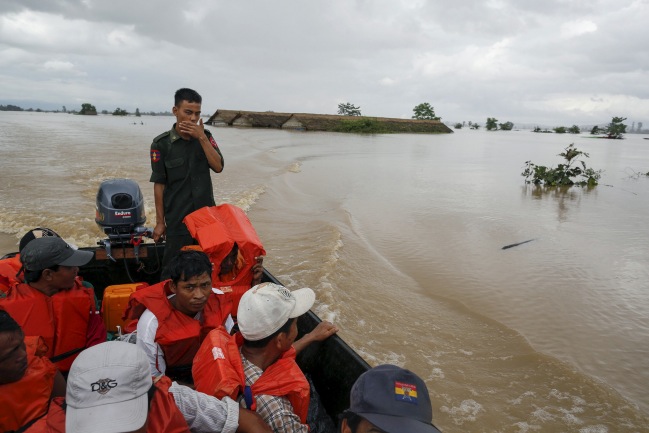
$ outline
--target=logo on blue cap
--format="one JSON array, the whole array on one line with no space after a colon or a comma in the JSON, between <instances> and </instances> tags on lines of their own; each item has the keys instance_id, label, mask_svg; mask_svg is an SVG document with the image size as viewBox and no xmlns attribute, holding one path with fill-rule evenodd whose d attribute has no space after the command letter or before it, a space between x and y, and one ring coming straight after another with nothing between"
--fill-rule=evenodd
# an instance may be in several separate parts
<instances>
[{"instance_id":1,"label":"logo on blue cap","mask_svg":"<svg viewBox=\"0 0 649 433\"><path fill-rule=\"evenodd\" d=\"M417 399L417 389L415 385L397 381L395 381L395 400L414 404L418 404Z\"/></svg>"}]
</instances>

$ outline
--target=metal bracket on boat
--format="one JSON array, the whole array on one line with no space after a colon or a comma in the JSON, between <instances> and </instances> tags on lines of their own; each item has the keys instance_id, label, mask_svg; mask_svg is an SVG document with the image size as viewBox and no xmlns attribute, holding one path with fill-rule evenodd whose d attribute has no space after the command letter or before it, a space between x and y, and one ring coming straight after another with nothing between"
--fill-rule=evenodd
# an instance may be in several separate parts
<instances>
[{"instance_id":1,"label":"metal bracket on boat","mask_svg":"<svg viewBox=\"0 0 649 433\"><path fill-rule=\"evenodd\" d=\"M136 263L139 264L139 250L140 242L133 244L133 252L135 260Z\"/></svg>"},{"instance_id":2,"label":"metal bracket on boat","mask_svg":"<svg viewBox=\"0 0 649 433\"><path fill-rule=\"evenodd\" d=\"M109 238L104 240L100 241L100 245L103 245L106 252L107 257L113 262L117 262L117 260L112 256L111 245Z\"/></svg>"},{"instance_id":3,"label":"metal bracket on boat","mask_svg":"<svg viewBox=\"0 0 649 433\"><path fill-rule=\"evenodd\" d=\"M128 245L132 246L133 255L136 263L140 264L139 255L140 245L143 241L143 237L152 237L152 230L141 226L133 228L127 233L109 233L108 238L98 241L98 244L104 247L107 256L111 261L116 262L118 261L112 256L112 250L113 244L124 247L124 246Z\"/></svg>"}]
</instances>

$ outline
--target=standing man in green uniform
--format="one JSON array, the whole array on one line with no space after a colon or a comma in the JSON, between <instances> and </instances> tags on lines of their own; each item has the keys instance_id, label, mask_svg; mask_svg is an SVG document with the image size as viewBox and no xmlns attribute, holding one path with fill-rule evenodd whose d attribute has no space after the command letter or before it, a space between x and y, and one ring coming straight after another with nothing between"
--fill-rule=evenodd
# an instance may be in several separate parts
<instances>
[{"instance_id":1,"label":"standing man in green uniform","mask_svg":"<svg viewBox=\"0 0 649 433\"><path fill-rule=\"evenodd\" d=\"M172 110L176 118L176 122L171 129L157 136L153 141L150 152L152 171L150 181L154 183L154 193L156 213L156 224L153 234L155 243L166 237L166 245L162 263L163 269L163 280L166 275L166 266L169 261L183 246L195 243L182 221L186 215L205 206L215 206L210 170L219 173L223 170L224 159L210 131L206 130L200 117L202 98L195 90L183 88L175 92L175 104Z\"/></svg>"}]
</instances>

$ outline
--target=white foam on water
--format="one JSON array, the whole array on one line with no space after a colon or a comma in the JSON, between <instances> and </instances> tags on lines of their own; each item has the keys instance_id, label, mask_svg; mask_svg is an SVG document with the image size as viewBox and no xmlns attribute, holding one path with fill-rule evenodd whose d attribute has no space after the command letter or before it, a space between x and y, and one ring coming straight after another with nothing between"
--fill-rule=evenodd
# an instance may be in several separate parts
<instances>
[{"instance_id":1,"label":"white foam on water","mask_svg":"<svg viewBox=\"0 0 649 433\"><path fill-rule=\"evenodd\" d=\"M251 208L258 200L261 195L266 191L266 185L259 185L251 189L242 193L239 196L232 199L231 202L235 205L243 209L247 213Z\"/></svg>"},{"instance_id":2,"label":"white foam on water","mask_svg":"<svg viewBox=\"0 0 649 433\"><path fill-rule=\"evenodd\" d=\"M556 419L556 417L546 410L542 408L540 408L532 412L532 417L540 421L541 422L547 422L552 421Z\"/></svg>"},{"instance_id":3,"label":"white foam on water","mask_svg":"<svg viewBox=\"0 0 649 433\"><path fill-rule=\"evenodd\" d=\"M580 418L569 412L562 409L560 409L560 412L563 412L562 420L567 424L570 425L580 425L584 423Z\"/></svg>"},{"instance_id":4,"label":"white foam on water","mask_svg":"<svg viewBox=\"0 0 649 433\"><path fill-rule=\"evenodd\" d=\"M295 162L289 166L287 170L288 172L295 173L300 173L301 171L301 163L299 162Z\"/></svg>"},{"instance_id":5,"label":"white foam on water","mask_svg":"<svg viewBox=\"0 0 649 433\"><path fill-rule=\"evenodd\" d=\"M450 415L451 418L456 425L462 425L466 422L472 422L476 421L479 414L484 411L483 406L474 400L468 399L461 402L459 406L454 406L450 408L447 406L442 406L440 410Z\"/></svg>"},{"instance_id":6,"label":"white foam on water","mask_svg":"<svg viewBox=\"0 0 649 433\"><path fill-rule=\"evenodd\" d=\"M526 433L532 431L538 431L542 428L540 426L532 425L531 425L526 422L519 422L512 425L517 428L519 429L515 431L517 432L515 433Z\"/></svg>"},{"instance_id":7,"label":"white foam on water","mask_svg":"<svg viewBox=\"0 0 649 433\"><path fill-rule=\"evenodd\" d=\"M428 380L437 379L444 379L445 377L444 373L442 369L435 367L437 368L433 368L430 375L428 376Z\"/></svg>"},{"instance_id":8,"label":"white foam on water","mask_svg":"<svg viewBox=\"0 0 649 433\"><path fill-rule=\"evenodd\" d=\"M521 395L513 400L509 400L509 403L515 405L520 405L525 398L535 399L536 395L534 392L530 391L526 391Z\"/></svg>"},{"instance_id":9,"label":"white foam on water","mask_svg":"<svg viewBox=\"0 0 649 433\"><path fill-rule=\"evenodd\" d=\"M595 426L590 426L584 427L579 429L579 433L607 433L610 431L609 430L606 426L602 425L593 425Z\"/></svg>"}]
</instances>

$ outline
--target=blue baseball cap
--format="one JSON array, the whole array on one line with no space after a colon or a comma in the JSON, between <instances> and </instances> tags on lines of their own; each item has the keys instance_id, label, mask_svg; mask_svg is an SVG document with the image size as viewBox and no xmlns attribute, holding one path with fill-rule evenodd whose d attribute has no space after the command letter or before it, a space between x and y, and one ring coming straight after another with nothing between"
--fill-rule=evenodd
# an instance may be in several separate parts
<instances>
[{"instance_id":1,"label":"blue baseball cap","mask_svg":"<svg viewBox=\"0 0 649 433\"><path fill-rule=\"evenodd\" d=\"M392 365L385 364L375 367L362 374L353 385L350 395L350 411L362 417L375 426L388 433L441 433L432 423L432 407L427 387L423 380L411 371Z\"/></svg>"}]
</instances>

